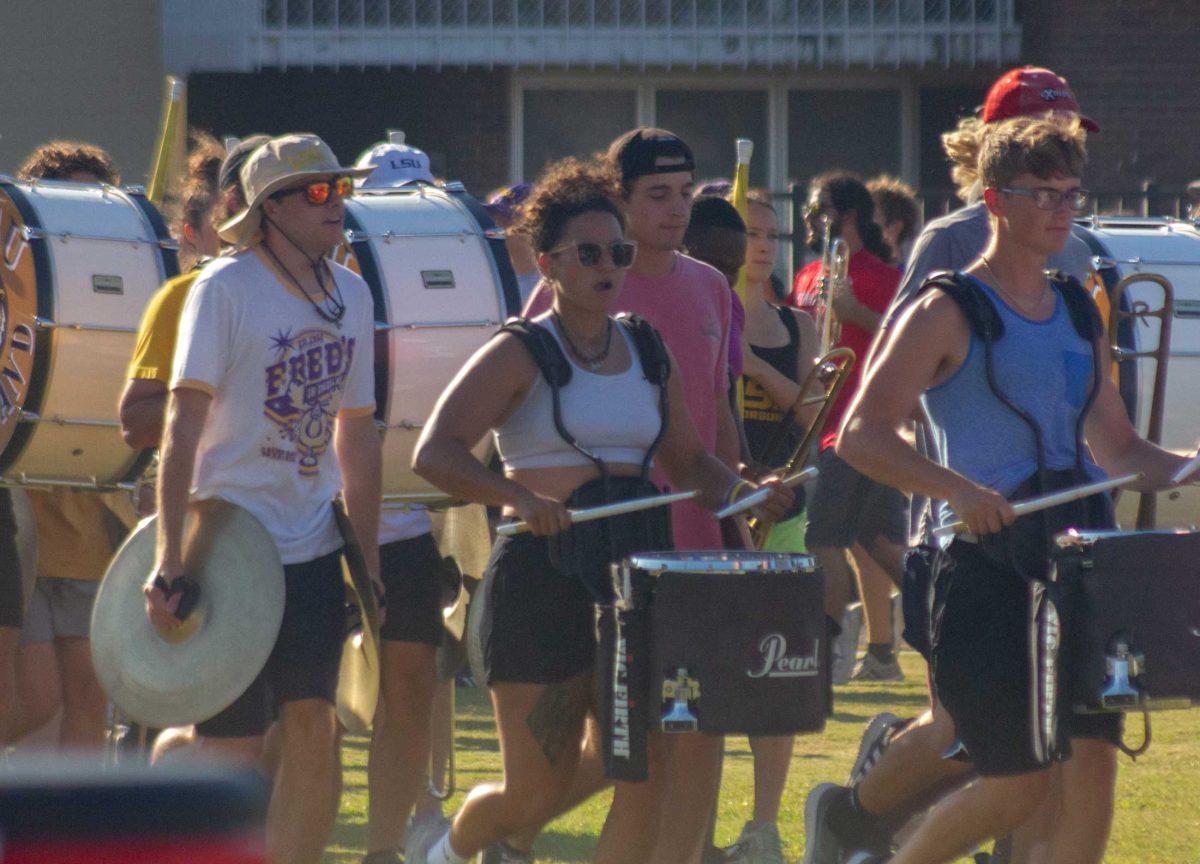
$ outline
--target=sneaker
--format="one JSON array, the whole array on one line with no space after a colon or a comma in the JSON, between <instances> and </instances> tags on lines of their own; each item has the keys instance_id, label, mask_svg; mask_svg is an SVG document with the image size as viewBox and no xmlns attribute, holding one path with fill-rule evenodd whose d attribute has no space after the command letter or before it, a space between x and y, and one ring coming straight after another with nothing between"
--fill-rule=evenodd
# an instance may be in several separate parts
<instances>
[{"instance_id":1,"label":"sneaker","mask_svg":"<svg viewBox=\"0 0 1200 864\"><path fill-rule=\"evenodd\" d=\"M780 836L776 823L756 824L752 822L747 822L735 843L725 849L725 864L785 864Z\"/></svg>"},{"instance_id":2,"label":"sneaker","mask_svg":"<svg viewBox=\"0 0 1200 864\"><path fill-rule=\"evenodd\" d=\"M868 652L856 665L852 677L853 681L882 681L895 682L904 680L904 675L898 662L898 658L894 654L889 662L880 661L875 655Z\"/></svg>"},{"instance_id":3,"label":"sneaker","mask_svg":"<svg viewBox=\"0 0 1200 864\"><path fill-rule=\"evenodd\" d=\"M845 860L844 864L887 864L891 857L868 851L859 851L850 854Z\"/></svg>"},{"instance_id":4,"label":"sneaker","mask_svg":"<svg viewBox=\"0 0 1200 864\"><path fill-rule=\"evenodd\" d=\"M404 857L406 864L424 864L429 851L436 842L449 831L451 820L440 814L424 814L418 818L414 816L409 818L405 834Z\"/></svg>"},{"instance_id":5,"label":"sneaker","mask_svg":"<svg viewBox=\"0 0 1200 864\"><path fill-rule=\"evenodd\" d=\"M805 823L805 848L802 864L837 864L841 859L841 850L839 842L827 821L830 806L844 788L832 783L823 783L816 786L807 796L804 815Z\"/></svg>"},{"instance_id":6,"label":"sneaker","mask_svg":"<svg viewBox=\"0 0 1200 864\"><path fill-rule=\"evenodd\" d=\"M849 775L848 785L852 786L859 782L862 778L878 760L890 742L890 733L894 726L900 722L900 718L890 712L882 712L871 719L862 736L856 758Z\"/></svg>"},{"instance_id":7,"label":"sneaker","mask_svg":"<svg viewBox=\"0 0 1200 864\"><path fill-rule=\"evenodd\" d=\"M533 864L534 858L532 852L526 852L515 849L504 842L500 842L484 849L480 858L480 864Z\"/></svg>"},{"instance_id":8,"label":"sneaker","mask_svg":"<svg viewBox=\"0 0 1200 864\"><path fill-rule=\"evenodd\" d=\"M834 642L832 652L833 656L832 677L834 685L842 685L848 683L854 669L858 646L863 624L862 603L854 603L847 607L841 622L842 630Z\"/></svg>"}]
</instances>

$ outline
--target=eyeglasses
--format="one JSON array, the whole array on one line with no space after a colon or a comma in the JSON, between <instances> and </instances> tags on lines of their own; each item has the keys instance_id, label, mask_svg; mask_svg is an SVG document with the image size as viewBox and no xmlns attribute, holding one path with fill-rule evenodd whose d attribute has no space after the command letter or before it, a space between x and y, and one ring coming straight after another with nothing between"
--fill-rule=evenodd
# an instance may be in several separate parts
<instances>
[{"instance_id":1,"label":"eyeglasses","mask_svg":"<svg viewBox=\"0 0 1200 864\"><path fill-rule=\"evenodd\" d=\"M571 241L551 250L546 254L555 255L574 247L578 256L579 263L585 267L594 267L600 264L606 250L613 266L623 269L630 267L634 261L637 245L631 241L616 241L606 246L597 243Z\"/></svg>"},{"instance_id":2,"label":"eyeglasses","mask_svg":"<svg viewBox=\"0 0 1200 864\"><path fill-rule=\"evenodd\" d=\"M1083 189L1075 189L1063 191L1047 187L1037 187L1033 188L1000 188L1000 192L1032 198L1036 208L1047 211L1056 211L1065 205L1070 210L1074 212L1080 212L1086 209L1090 200L1090 193Z\"/></svg>"},{"instance_id":3,"label":"eyeglasses","mask_svg":"<svg viewBox=\"0 0 1200 864\"><path fill-rule=\"evenodd\" d=\"M327 203L334 192L341 198L351 197L354 188L352 178L343 176L331 181L319 181L305 185L281 191L274 197L283 197L296 193L303 192L308 203L313 206L320 206Z\"/></svg>"}]
</instances>

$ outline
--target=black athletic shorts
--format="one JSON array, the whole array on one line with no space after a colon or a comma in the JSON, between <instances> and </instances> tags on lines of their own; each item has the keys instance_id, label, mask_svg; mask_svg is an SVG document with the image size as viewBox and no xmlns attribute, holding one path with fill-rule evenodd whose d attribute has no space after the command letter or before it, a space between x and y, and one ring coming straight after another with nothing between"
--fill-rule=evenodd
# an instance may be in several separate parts
<instances>
[{"instance_id":1,"label":"black athletic shorts","mask_svg":"<svg viewBox=\"0 0 1200 864\"><path fill-rule=\"evenodd\" d=\"M550 562L547 539L523 533L512 537L497 537L477 599L486 603L480 632L486 683L525 683L546 684L557 683L593 670L596 642L593 601L580 580L565 576Z\"/></svg>"},{"instance_id":2,"label":"black athletic shorts","mask_svg":"<svg viewBox=\"0 0 1200 864\"><path fill-rule=\"evenodd\" d=\"M213 737L245 737L263 735L284 703L308 699L320 699L335 704L342 647L347 631L346 591L343 583L340 550L307 562L284 566L285 586L285 605L279 636L264 668L243 694L222 712L196 726L198 734Z\"/></svg>"},{"instance_id":3,"label":"black athletic shorts","mask_svg":"<svg viewBox=\"0 0 1200 864\"><path fill-rule=\"evenodd\" d=\"M24 600L21 568L17 548L17 528L12 504L11 491L5 488L0 488L0 627L21 628L23 623L23 612Z\"/></svg>"},{"instance_id":4,"label":"black athletic shorts","mask_svg":"<svg viewBox=\"0 0 1200 864\"><path fill-rule=\"evenodd\" d=\"M426 644L436 646L441 644L444 630L442 615L443 598L442 559L431 532L410 539L391 542L380 547L380 567L386 595L386 614L380 637L385 640Z\"/></svg>"},{"instance_id":5,"label":"black athletic shorts","mask_svg":"<svg viewBox=\"0 0 1200 864\"><path fill-rule=\"evenodd\" d=\"M836 455L832 447L819 451L816 462L819 473L808 508L808 520L805 542L809 549L824 547L848 549L856 543L868 544L880 536L899 546L907 544L909 519L908 500L904 493L876 482L862 474Z\"/></svg>"},{"instance_id":6,"label":"black athletic shorts","mask_svg":"<svg viewBox=\"0 0 1200 864\"><path fill-rule=\"evenodd\" d=\"M1013 775L1033 772L1070 757L1070 738L1095 738L1115 743L1121 739L1120 715L1074 715L1059 684L1061 624L1052 585L1024 578L986 553L979 545L959 539L949 547L950 565L938 568L934 597L932 667L936 696L951 715L960 741L981 776Z\"/></svg>"}]
</instances>

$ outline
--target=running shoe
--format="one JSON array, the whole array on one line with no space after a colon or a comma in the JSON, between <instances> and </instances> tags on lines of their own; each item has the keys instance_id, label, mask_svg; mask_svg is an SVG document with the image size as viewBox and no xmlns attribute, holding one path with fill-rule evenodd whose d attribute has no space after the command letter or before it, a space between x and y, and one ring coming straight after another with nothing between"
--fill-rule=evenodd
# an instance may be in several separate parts
<instances>
[{"instance_id":1,"label":"running shoe","mask_svg":"<svg viewBox=\"0 0 1200 864\"><path fill-rule=\"evenodd\" d=\"M501 842L488 847L481 853L480 864L533 864L534 858L533 853L517 850L505 843Z\"/></svg>"},{"instance_id":2,"label":"running shoe","mask_svg":"<svg viewBox=\"0 0 1200 864\"><path fill-rule=\"evenodd\" d=\"M834 832L827 822L830 807L838 796L843 793L844 788L832 783L823 783L818 785L808 794L805 805L805 848L802 864L839 864L842 850Z\"/></svg>"},{"instance_id":3,"label":"running shoe","mask_svg":"<svg viewBox=\"0 0 1200 864\"><path fill-rule=\"evenodd\" d=\"M404 857L406 864L423 864L426 860L427 854L434 844L450 830L451 820L439 813L429 813L410 817L405 834Z\"/></svg>"},{"instance_id":4,"label":"running shoe","mask_svg":"<svg viewBox=\"0 0 1200 864\"><path fill-rule=\"evenodd\" d=\"M856 758L849 775L848 785L852 786L858 783L880 758L890 742L892 729L902 721L892 712L883 712L873 717L863 733Z\"/></svg>"},{"instance_id":5,"label":"running shoe","mask_svg":"<svg viewBox=\"0 0 1200 864\"><path fill-rule=\"evenodd\" d=\"M882 661L868 651L856 665L852 677L854 681L877 682L895 682L904 680L903 672L894 653L889 661Z\"/></svg>"},{"instance_id":6,"label":"running shoe","mask_svg":"<svg viewBox=\"0 0 1200 864\"><path fill-rule=\"evenodd\" d=\"M730 846L725 849L724 861L728 864L785 864L781 840L776 823L756 824L752 822L746 822L737 840Z\"/></svg>"},{"instance_id":7,"label":"running shoe","mask_svg":"<svg viewBox=\"0 0 1200 864\"><path fill-rule=\"evenodd\" d=\"M845 860L844 864L886 864L891 859L891 855L882 855L868 851L859 851L850 854Z\"/></svg>"},{"instance_id":8,"label":"running shoe","mask_svg":"<svg viewBox=\"0 0 1200 864\"><path fill-rule=\"evenodd\" d=\"M848 683L854 670L858 646L863 624L863 612L861 603L854 603L847 607L841 623L842 630L833 643L832 678L834 685L842 685Z\"/></svg>"}]
</instances>

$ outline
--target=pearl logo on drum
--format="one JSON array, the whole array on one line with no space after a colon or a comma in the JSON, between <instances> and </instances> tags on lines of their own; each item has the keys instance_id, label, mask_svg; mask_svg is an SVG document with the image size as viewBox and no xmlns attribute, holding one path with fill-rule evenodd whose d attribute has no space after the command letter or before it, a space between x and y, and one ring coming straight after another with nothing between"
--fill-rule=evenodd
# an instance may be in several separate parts
<instances>
[{"instance_id":1,"label":"pearl logo on drum","mask_svg":"<svg viewBox=\"0 0 1200 864\"><path fill-rule=\"evenodd\" d=\"M812 653L788 655L786 638L778 632L765 635L759 643L758 649L762 656L761 665L747 671L747 676L754 679L769 678L791 678L814 677L820 673L820 661L819 657L820 639L813 639Z\"/></svg>"}]
</instances>

